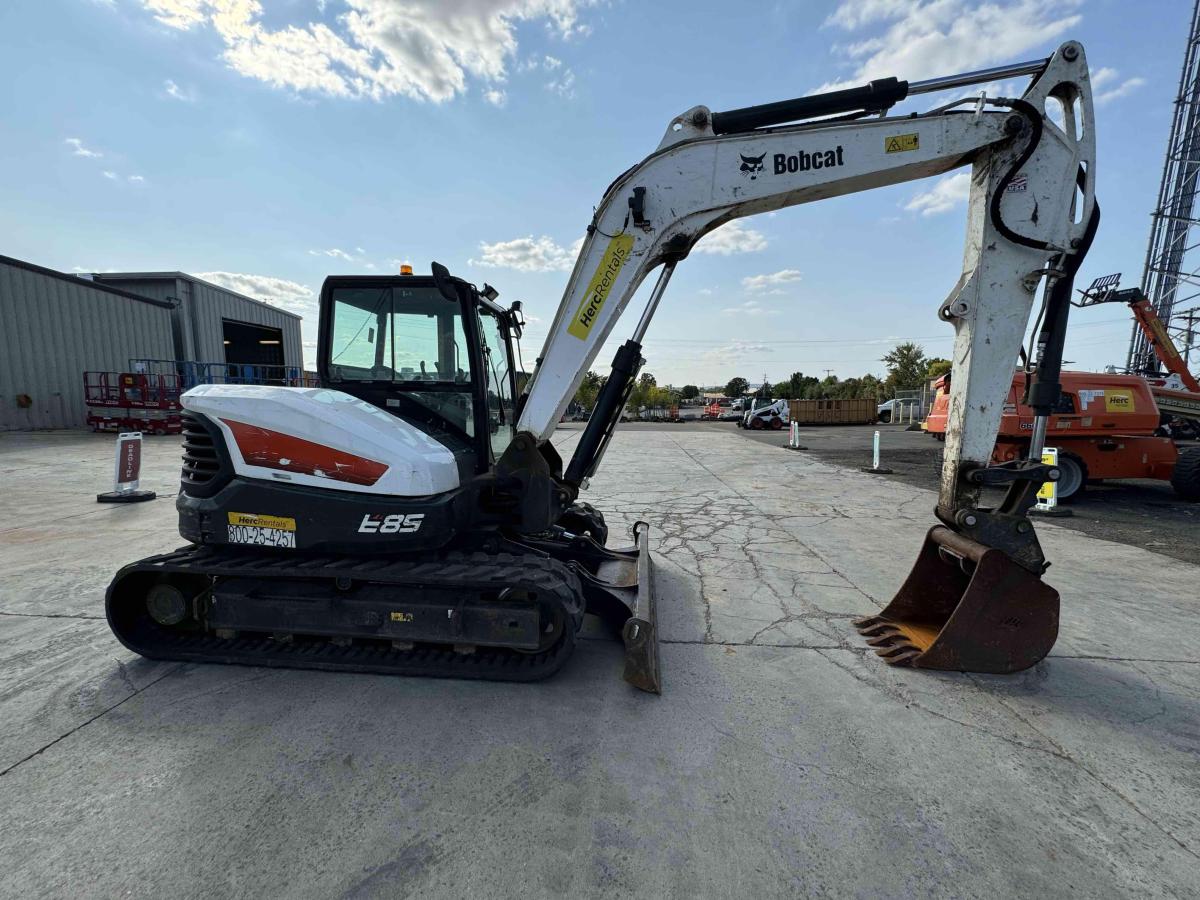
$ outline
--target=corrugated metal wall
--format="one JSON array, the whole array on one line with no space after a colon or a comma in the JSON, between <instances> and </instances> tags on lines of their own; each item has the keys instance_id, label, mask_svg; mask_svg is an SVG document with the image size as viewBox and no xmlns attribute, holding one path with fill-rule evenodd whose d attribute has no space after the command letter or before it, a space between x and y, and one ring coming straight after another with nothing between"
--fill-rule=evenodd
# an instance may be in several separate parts
<instances>
[{"instance_id":1,"label":"corrugated metal wall","mask_svg":"<svg viewBox=\"0 0 1200 900\"><path fill-rule=\"evenodd\" d=\"M191 281L191 307L196 312L191 324L195 330L198 359L224 361L224 353L222 319L226 319L277 328L282 330L284 365L302 367L303 361L299 319L273 307L249 300L201 281Z\"/></svg>"},{"instance_id":2,"label":"corrugated metal wall","mask_svg":"<svg viewBox=\"0 0 1200 900\"><path fill-rule=\"evenodd\" d=\"M197 358L190 351L193 344L190 322L182 307L181 297L184 292L184 287L175 277L166 277L159 279L124 279L119 275L106 274L96 275L97 281L112 287L150 298L171 303L174 307L171 312L172 319L175 324L175 334L172 353L162 358L171 359L193 360Z\"/></svg>"},{"instance_id":3,"label":"corrugated metal wall","mask_svg":"<svg viewBox=\"0 0 1200 900\"><path fill-rule=\"evenodd\" d=\"M201 362L225 362L222 319L278 328L282 331L285 365L303 367L303 357L300 318L277 308L179 273L170 273L124 276L119 273L99 276L104 283L145 296L161 299L178 298L181 304L178 315L183 358Z\"/></svg>"},{"instance_id":4,"label":"corrugated metal wall","mask_svg":"<svg viewBox=\"0 0 1200 900\"><path fill-rule=\"evenodd\" d=\"M43 273L0 261L0 430L75 427L83 426L86 420L82 373L86 370L125 371L129 357L171 358L174 354L170 309L100 289L86 280ZM31 408L18 408L17 397L23 393L32 398Z\"/></svg>"}]
</instances>

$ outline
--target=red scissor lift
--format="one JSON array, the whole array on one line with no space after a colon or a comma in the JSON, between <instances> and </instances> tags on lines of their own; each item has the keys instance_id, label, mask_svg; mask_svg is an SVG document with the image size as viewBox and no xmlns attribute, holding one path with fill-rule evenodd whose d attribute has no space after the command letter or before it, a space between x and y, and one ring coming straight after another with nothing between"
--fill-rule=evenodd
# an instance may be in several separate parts
<instances>
[{"instance_id":1,"label":"red scissor lift","mask_svg":"<svg viewBox=\"0 0 1200 900\"><path fill-rule=\"evenodd\" d=\"M105 372L84 372L85 403L88 409L87 424L95 431L138 431L156 434L179 434L182 430L180 395L182 391L182 378L175 374L156 374Z\"/></svg>"}]
</instances>

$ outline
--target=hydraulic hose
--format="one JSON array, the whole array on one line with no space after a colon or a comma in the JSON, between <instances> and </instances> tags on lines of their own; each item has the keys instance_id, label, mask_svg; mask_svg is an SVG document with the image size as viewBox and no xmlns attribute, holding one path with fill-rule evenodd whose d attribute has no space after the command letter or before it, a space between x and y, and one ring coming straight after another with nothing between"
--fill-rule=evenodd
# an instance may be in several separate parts
<instances>
[{"instance_id":1,"label":"hydraulic hose","mask_svg":"<svg viewBox=\"0 0 1200 900\"><path fill-rule=\"evenodd\" d=\"M1031 129L1030 139L1013 165L1003 174L990 202L989 211L993 225L1006 239L1023 246L1041 250L1050 249L1047 242L1026 237L1012 230L1003 222L1000 208L1002 200L1011 181L1031 157L1040 142L1043 132L1042 117L1036 108L1027 101L1019 99L1011 102L1012 108L1022 114L1029 122Z\"/></svg>"}]
</instances>

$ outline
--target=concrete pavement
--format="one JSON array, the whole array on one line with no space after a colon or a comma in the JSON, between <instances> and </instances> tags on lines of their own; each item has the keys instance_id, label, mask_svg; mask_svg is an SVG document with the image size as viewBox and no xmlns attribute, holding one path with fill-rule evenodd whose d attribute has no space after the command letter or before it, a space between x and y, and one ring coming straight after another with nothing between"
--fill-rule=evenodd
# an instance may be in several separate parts
<instances>
[{"instance_id":1,"label":"concrete pavement","mask_svg":"<svg viewBox=\"0 0 1200 900\"><path fill-rule=\"evenodd\" d=\"M654 526L665 694L641 695L620 681L620 648L597 633L551 681L526 686L154 663L139 659L115 642L102 618L103 588L119 564L178 545L171 501L179 466L176 440L150 440L145 483L162 499L130 508L95 504L111 473L111 440L78 434L0 435L0 722L0 896L86 896L588 896L1194 896L1200 889L1200 661L1195 566L1038 522L1063 604L1062 634L1052 657L1018 677L991 677L890 669L865 650L848 620L879 608L900 583L931 520L932 493L742 438L680 430L619 433L587 499L604 509L614 532L642 517Z\"/></svg>"}]
</instances>

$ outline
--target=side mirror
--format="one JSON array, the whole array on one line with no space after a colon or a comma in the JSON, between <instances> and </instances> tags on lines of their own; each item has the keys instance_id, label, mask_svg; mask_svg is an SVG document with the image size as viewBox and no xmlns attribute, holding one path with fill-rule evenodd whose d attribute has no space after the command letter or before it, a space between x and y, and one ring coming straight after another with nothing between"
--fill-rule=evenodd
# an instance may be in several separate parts
<instances>
[{"instance_id":1,"label":"side mirror","mask_svg":"<svg viewBox=\"0 0 1200 900\"><path fill-rule=\"evenodd\" d=\"M446 267L434 261L431 265L432 273L435 283L439 291L445 299L454 302L458 302L459 298L457 290L452 281L452 277Z\"/></svg>"},{"instance_id":2,"label":"side mirror","mask_svg":"<svg viewBox=\"0 0 1200 900\"><path fill-rule=\"evenodd\" d=\"M522 311L522 301L514 300L509 309L509 320L517 338L521 337L525 323Z\"/></svg>"}]
</instances>

